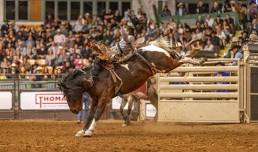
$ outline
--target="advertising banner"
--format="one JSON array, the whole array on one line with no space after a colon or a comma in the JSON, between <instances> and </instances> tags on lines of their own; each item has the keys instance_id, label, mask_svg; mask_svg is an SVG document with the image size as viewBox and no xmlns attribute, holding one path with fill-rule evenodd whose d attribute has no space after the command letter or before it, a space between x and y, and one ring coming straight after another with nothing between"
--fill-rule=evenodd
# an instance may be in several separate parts
<instances>
[{"instance_id":1,"label":"advertising banner","mask_svg":"<svg viewBox=\"0 0 258 152\"><path fill-rule=\"evenodd\" d=\"M61 92L22 92L20 96L20 106L22 110L69 110L69 108L66 100Z\"/></svg>"},{"instance_id":2,"label":"advertising banner","mask_svg":"<svg viewBox=\"0 0 258 152\"><path fill-rule=\"evenodd\" d=\"M0 110L10 110L12 107L12 94L13 93L9 92L5 91L7 92L0 92Z\"/></svg>"},{"instance_id":3,"label":"advertising banner","mask_svg":"<svg viewBox=\"0 0 258 152\"><path fill-rule=\"evenodd\" d=\"M146 117L155 117L156 113L157 112L155 107L151 104L150 103L146 103L145 106Z\"/></svg>"},{"instance_id":4,"label":"advertising banner","mask_svg":"<svg viewBox=\"0 0 258 152\"><path fill-rule=\"evenodd\" d=\"M112 108L113 110L117 110L120 109L120 106L122 102L122 98L118 96L116 98L115 96L112 100Z\"/></svg>"},{"instance_id":5,"label":"advertising banner","mask_svg":"<svg viewBox=\"0 0 258 152\"><path fill-rule=\"evenodd\" d=\"M118 97L114 97L112 100L112 109L115 110L119 110L123 100L121 97L117 96ZM126 111L128 108L128 104L126 104L124 108ZM132 110L134 110L134 104L133 102Z\"/></svg>"}]
</instances>

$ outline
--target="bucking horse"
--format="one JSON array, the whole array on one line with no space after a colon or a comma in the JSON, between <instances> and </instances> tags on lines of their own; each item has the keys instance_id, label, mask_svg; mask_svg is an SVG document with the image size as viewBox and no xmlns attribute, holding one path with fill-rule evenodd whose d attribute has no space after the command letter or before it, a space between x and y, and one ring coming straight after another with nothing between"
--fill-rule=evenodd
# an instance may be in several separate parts
<instances>
[{"instance_id":1,"label":"bucking horse","mask_svg":"<svg viewBox=\"0 0 258 152\"><path fill-rule=\"evenodd\" d=\"M119 91L117 91L117 83L114 79L112 72L104 67L100 72L94 79L94 85L92 86L88 80L90 76L88 72L83 70L75 70L72 72L67 74L59 83L60 90L61 90L66 98L69 107L71 112L76 114L82 110L82 93L87 92L91 96L92 101L88 119L83 128L83 129L77 132L75 136L80 136L89 137L93 135L96 125L96 123L100 118L106 106L111 100L111 99L119 94L126 94L131 92L138 88L147 81L148 78L158 73L167 73L185 63L190 63L189 57L193 57L195 53L193 50L189 53L187 58L178 58L170 51L152 43L152 44L139 48L133 53L125 60L119 63L113 65L113 71L119 78L121 86L119 87Z\"/></svg>"}]
</instances>

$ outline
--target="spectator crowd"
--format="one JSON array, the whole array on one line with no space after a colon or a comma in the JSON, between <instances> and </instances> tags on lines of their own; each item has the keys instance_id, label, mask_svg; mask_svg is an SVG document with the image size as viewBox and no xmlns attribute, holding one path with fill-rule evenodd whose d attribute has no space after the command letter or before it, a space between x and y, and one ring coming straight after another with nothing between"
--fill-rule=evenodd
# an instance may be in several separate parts
<instances>
[{"instance_id":1,"label":"spectator crowd","mask_svg":"<svg viewBox=\"0 0 258 152\"><path fill-rule=\"evenodd\" d=\"M114 11L108 10L103 16L93 17L88 13L78 17L78 19L73 25L68 21L62 21L55 19L49 14L44 24L40 26L32 26L18 25L11 21L1 25L0 42L0 79L6 79L8 74L20 73L21 75L32 74L43 74L51 78L55 75L59 75L75 68L82 68L90 66L94 56L92 56L91 49L85 45L89 38L93 38L97 41L101 41L110 47L116 46L121 37L120 28L130 26L137 29L133 33L136 43L148 42L158 37L163 37L167 39L172 47L182 55L188 50L195 49L210 51L219 54L219 51L224 48L227 44L232 43L231 47L225 57L238 58L242 58L242 52L241 48L242 44L246 43L250 40L257 40L258 25L257 6L254 2L248 6L239 4L234 1L229 1L220 7L215 0L211 12L219 13L226 12L236 12L239 16L239 25L228 15L222 18L219 14L215 18L207 15L205 17L199 16L196 21L194 26L172 20L156 24L152 19L148 19L146 14L141 8L136 12L129 10L125 12ZM177 6L177 15L183 15L188 13L180 2ZM202 0L200 0L197 5L196 13L201 14L205 12ZM160 15L167 16L171 15L171 12L166 5ZM240 36L235 36L237 30L242 30ZM189 43L193 40L199 40L193 43Z\"/></svg>"}]
</instances>

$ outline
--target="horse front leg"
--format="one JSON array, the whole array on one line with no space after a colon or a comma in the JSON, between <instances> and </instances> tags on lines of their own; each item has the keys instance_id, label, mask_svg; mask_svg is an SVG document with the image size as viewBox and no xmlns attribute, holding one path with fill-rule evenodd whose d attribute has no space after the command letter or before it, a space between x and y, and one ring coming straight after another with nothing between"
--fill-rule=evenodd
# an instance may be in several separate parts
<instances>
[{"instance_id":1,"label":"horse front leg","mask_svg":"<svg viewBox=\"0 0 258 152\"><path fill-rule=\"evenodd\" d=\"M96 127L96 123L101 117L105 109L106 105L106 104L108 101L108 99L101 99L98 101L98 105L96 107L95 114L94 112L92 120L90 123L86 123L88 124L86 127L87 129L84 134L85 137L90 137L92 136L94 132Z\"/></svg>"},{"instance_id":2,"label":"horse front leg","mask_svg":"<svg viewBox=\"0 0 258 152\"><path fill-rule=\"evenodd\" d=\"M88 114L87 122L84 123L84 125L83 129L77 132L75 136L78 137L85 136L86 129L87 131L89 127L90 129L90 126L95 124L94 116L97 108L98 103L97 105L97 100L92 99L92 102L91 107L89 111L89 116Z\"/></svg>"}]
</instances>

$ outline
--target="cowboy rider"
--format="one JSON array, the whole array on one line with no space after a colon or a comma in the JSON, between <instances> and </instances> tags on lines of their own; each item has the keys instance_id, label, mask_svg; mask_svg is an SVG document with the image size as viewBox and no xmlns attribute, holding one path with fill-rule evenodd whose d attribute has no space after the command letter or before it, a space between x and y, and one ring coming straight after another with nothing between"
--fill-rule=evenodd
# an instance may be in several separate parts
<instances>
[{"instance_id":1,"label":"cowboy rider","mask_svg":"<svg viewBox=\"0 0 258 152\"><path fill-rule=\"evenodd\" d=\"M112 58L119 56L119 58L122 58L127 55L134 51L135 45L135 40L133 34L134 34L134 30L132 27L123 25L120 30L121 34L121 38L119 42L117 43L116 48L115 56ZM109 60L113 60L110 56L112 55L108 55L109 49L105 48L107 50L101 50L102 48L98 48L97 49L96 44L94 44L95 47L91 49L96 50L92 52L94 54L95 58L93 62L93 66L91 72L92 78L90 78L93 86L93 79L98 75L101 70L103 65L108 64L106 63L111 61ZM92 45L91 47L93 47ZM97 50L99 51L96 51ZM94 53L95 52L95 55ZM120 60L121 62L121 59Z\"/></svg>"}]
</instances>

